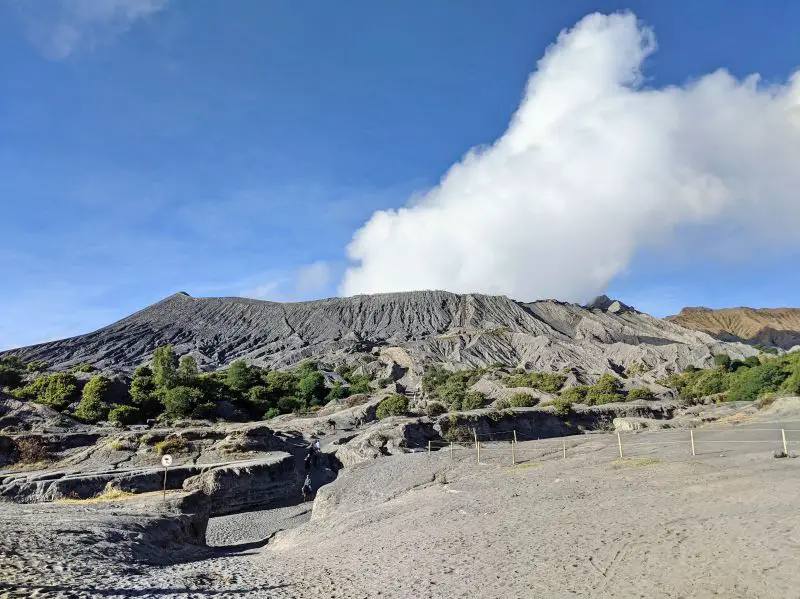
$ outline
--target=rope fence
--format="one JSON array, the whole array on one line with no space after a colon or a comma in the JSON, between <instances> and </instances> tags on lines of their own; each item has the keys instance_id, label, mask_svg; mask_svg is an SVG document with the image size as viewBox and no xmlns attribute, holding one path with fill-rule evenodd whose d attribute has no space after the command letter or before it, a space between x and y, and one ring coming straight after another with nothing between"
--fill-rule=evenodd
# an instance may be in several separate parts
<instances>
[{"instance_id":1,"label":"rope fence","mask_svg":"<svg viewBox=\"0 0 800 599\"><path fill-rule=\"evenodd\" d=\"M800 429L776 428L744 428L740 429L673 430L623 433L617 430L614 443L611 439L605 449L615 445L620 459L632 448L675 446L685 446L689 455L698 456L698 446L765 445L772 445L778 450L782 449L782 454L788 457L790 447L800 446ZM584 436L576 435L540 438L524 435L515 430L479 435L475 429L471 429L473 439L469 441L428 441L428 454L442 451L449 452L451 459L458 452L475 452L477 464L483 463L480 456L495 456L504 454L508 456L512 465L519 463L519 455L534 452L543 456L561 453L562 459L568 458L568 449L574 449L577 445L568 443L569 438L585 440ZM756 439L719 439L714 437L724 434L743 434L757 433L770 438ZM640 434L645 434L665 437L658 440L630 440ZM520 442L537 442L535 447L527 446L519 447ZM798 437L790 440L790 436Z\"/></svg>"}]
</instances>

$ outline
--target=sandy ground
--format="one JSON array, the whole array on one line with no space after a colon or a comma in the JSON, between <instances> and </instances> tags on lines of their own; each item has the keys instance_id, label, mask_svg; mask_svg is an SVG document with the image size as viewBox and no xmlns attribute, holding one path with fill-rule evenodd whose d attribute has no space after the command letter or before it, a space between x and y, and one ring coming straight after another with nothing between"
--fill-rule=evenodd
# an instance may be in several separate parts
<instances>
[{"instance_id":1,"label":"sandy ground","mask_svg":"<svg viewBox=\"0 0 800 599\"><path fill-rule=\"evenodd\" d=\"M510 444L485 445L479 465L474 450L448 451L383 458L342 472L338 480L320 490L312 520L280 534L268 545L220 549L163 569L118 564L87 547L79 559L64 557L44 531L38 537L32 521L18 518L19 506L0 504L0 596L105 597L271 597L390 598L648 597L800 598L800 459L773 459L773 451L781 449L781 423L794 450L800 449L800 423L761 421L730 427L696 430L696 456L692 457L687 430L622 435L625 459L619 461L616 435L591 435L570 439L565 460L560 440L520 443L517 448L518 465L511 466ZM297 505L280 513L254 512L219 519L211 525L211 540L217 544L248 541L305 519Z\"/></svg>"}]
</instances>

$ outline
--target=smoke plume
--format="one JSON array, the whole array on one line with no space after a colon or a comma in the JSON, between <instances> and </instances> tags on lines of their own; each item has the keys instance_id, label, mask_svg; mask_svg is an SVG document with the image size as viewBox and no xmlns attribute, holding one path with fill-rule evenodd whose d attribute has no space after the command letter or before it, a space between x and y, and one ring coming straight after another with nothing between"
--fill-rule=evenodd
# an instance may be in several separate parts
<instances>
[{"instance_id":1,"label":"smoke plume","mask_svg":"<svg viewBox=\"0 0 800 599\"><path fill-rule=\"evenodd\" d=\"M768 243L799 243L800 200L800 72L779 86L763 86L756 75L739 81L722 69L679 87L646 88L641 71L643 62L656 48L654 33L631 14L588 15L570 30L562 32L531 74L520 106L504 135L489 147L472 149L447 172L436 187L399 210L377 211L354 236L347 250L353 263L345 274L340 290L345 294L427 289L504 294L526 301L545 297L582 302L604 291L614 277L626 269L636 253L645 249L670 253L685 230L693 231L691 252L699 258L714 255L720 246L754 249Z\"/></svg>"}]
</instances>

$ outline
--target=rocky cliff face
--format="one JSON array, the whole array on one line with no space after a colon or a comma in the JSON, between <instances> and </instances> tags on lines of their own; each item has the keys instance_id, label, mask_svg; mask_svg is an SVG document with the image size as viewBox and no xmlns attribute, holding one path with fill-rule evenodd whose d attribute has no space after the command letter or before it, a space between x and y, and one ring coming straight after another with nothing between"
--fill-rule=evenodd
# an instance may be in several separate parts
<instances>
[{"instance_id":1,"label":"rocky cliff face","mask_svg":"<svg viewBox=\"0 0 800 599\"><path fill-rule=\"evenodd\" d=\"M683 327L708 333L718 339L728 341L746 341L788 349L800 344L800 309L792 308L762 309L744 308L734 308L714 310L701 307L691 307L682 309L679 315L667 317L668 321L678 324Z\"/></svg>"},{"instance_id":2,"label":"rocky cliff face","mask_svg":"<svg viewBox=\"0 0 800 599\"><path fill-rule=\"evenodd\" d=\"M43 360L60 369L87 361L105 369L125 372L148 360L157 346L171 343L179 354L193 354L204 371L222 368L237 358L280 369L312 356L334 364L353 359L356 354L379 356L386 365L419 374L427 364L440 363L452 368L487 365L496 362L542 370L556 370L571 366L590 373L624 370L632 365L643 366L655 376L692 364L709 365L713 354L723 351L739 358L754 352L746 346L722 343L706 334L640 313L620 302L601 298L589 307L550 301L522 303L504 297L473 294L461 295L438 291L425 291L371 295L287 304L239 298L193 298L181 292L96 332L12 351L27 360Z\"/></svg>"}]
</instances>

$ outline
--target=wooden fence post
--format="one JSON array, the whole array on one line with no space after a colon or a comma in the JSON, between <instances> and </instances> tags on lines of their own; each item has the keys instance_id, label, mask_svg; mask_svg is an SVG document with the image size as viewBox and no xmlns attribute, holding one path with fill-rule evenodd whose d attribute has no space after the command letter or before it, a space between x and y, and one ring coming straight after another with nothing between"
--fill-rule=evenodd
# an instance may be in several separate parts
<instances>
[{"instance_id":1,"label":"wooden fence post","mask_svg":"<svg viewBox=\"0 0 800 599\"><path fill-rule=\"evenodd\" d=\"M785 431L782 427L781 431L782 439L784 454L788 457L789 454L788 449L788 445L785 433Z\"/></svg>"},{"instance_id":2,"label":"wooden fence post","mask_svg":"<svg viewBox=\"0 0 800 599\"><path fill-rule=\"evenodd\" d=\"M621 436L619 431L617 431L618 444L619 450L619 457L623 459L623 451L621 439Z\"/></svg>"},{"instance_id":3,"label":"wooden fence post","mask_svg":"<svg viewBox=\"0 0 800 599\"><path fill-rule=\"evenodd\" d=\"M563 457L563 459L566 459L566 443L565 439L562 439Z\"/></svg>"},{"instance_id":4,"label":"wooden fence post","mask_svg":"<svg viewBox=\"0 0 800 599\"><path fill-rule=\"evenodd\" d=\"M431 452L431 440L429 440L428 443L428 454L430 458Z\"/></svg>"},{"instance_id":5,"label":"wooden fence post","mask_svg":"<svg viewBox=\"0 0 800 599\"><path fill-rule=\"evenodd\" d=\"M695 444L693 429L690 429L690 435L691 445L692 455L694 456L696 455Z\"/></svg>"},{"instance_id":6,"label":"wooden fence post","mask_svg":"<svg viewBox=\"0 0 800 599\"><path fill-rule=\"evenodd\" d=\"M515 447L516 443L512 440L511 445L512 465L512 466L516 464L515 451Z\"/></svg>"},{"instance_id":7,"label":"wooden fence post","mask_svg":"<svg viewBox=\"0 0 800 599\"><path fill-rule=\"evenodd\" d=\"M450 451L450 457L452 461L453 457L453 444L451 441L449 445Z\"/></svg>"}]
</instances>

